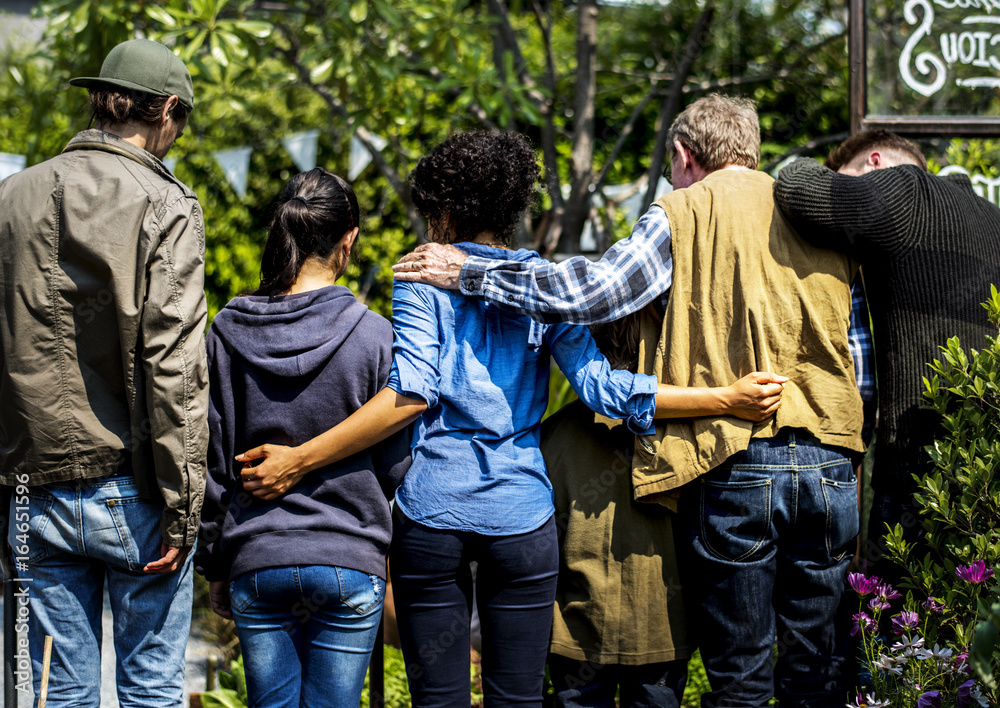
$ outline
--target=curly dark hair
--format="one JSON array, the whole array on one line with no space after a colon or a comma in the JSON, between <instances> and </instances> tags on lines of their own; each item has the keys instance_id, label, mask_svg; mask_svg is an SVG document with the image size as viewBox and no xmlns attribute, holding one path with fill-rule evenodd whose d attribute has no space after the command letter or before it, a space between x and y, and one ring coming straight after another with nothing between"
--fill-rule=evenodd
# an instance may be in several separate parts
<instances>
[{"instance_id":1,"label":"curly dark hair","mask_svg":"<svg viewBox=\"0 0 1000 708\"><path fill-rule=\"evenodd\" d=\"M420 159L409 177L413 201L425 218L432 222L444 217L449 218L457 242L470 240L483 232L493 232L501 243L508 245L515 234L519 219L532 202L536 183L540 173L535 153L525 137L519 134L477 131L455 134L436 147L431 154Z\"/></svg>"}]
</instances>

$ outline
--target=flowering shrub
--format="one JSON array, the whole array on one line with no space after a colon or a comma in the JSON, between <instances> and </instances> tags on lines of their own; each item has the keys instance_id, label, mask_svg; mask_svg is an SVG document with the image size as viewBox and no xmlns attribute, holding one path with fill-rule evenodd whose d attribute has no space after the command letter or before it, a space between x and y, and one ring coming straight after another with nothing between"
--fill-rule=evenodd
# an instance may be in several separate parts
<instances>
[{"instance_id":1,"label":"flowering shrub","mask_svg":"<svg viewBox=\"0 0 1000 708\"><path fill-rule=\"evenodd\" d=\"M1000 705L1000 695L995 678L1000 675L991 608L998 595L996 571L1000 560L1000 486L994 476L1000 461L1000 342L990 336L984 350L965 352L957 338L951 338L942 349L942 359L931 363L932 376L924 379L926 401L941 417L943 435L927 448L935 469L920 479L915 499L920 508L924 545L918 550L903 538L903 529L898 525L886 535L887 556L906 570L899 589L862 574L850 574L849 581L860 600L853 633L861 637L863 671L870 676L869 685L849 707L970 708ZM991 322L1000 326L1000 296L993 287L990 300L984 304Z\"/></svg>"}]
</instances>

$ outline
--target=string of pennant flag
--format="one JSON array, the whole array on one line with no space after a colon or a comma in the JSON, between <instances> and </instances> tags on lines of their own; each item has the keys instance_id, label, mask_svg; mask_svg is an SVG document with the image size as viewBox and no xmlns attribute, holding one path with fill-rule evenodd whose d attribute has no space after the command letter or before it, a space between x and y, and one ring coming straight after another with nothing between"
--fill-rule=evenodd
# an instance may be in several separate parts
<instances>
[{"instance_id":1,"label":"string of pennant flag","mask_svg":"<svg viewBox=\"0 0 1000 708\"><path fill-rule=\"evenodd\" d=\"M216 151L211 154L237 195L242 199L246 194L252 147L245 146L231 149ZM320 132L316 130L308 130L285 137L281 142L300 171L307 171L316 167L318 142ZM353 135L350 142L348 180L353 181L359 177L372 160L371 152ZM26 155L0 153L0 181L24 169L26 165ZM372 135L369 143L380 152L389 142L380 136ZM179 160L168 156L163 162L170 171L174 172Z\"/></svg>"},{"instance_id":2,"label":"string of pennant flag","mask_svg":"<svg viewBox=\"0 0 1000 708\"><path fill-rule=\"evenodd\" d=\"M216 151L211 153L236 194L242 199L246 194L252 147L244 146L232 149ZM280 141L300 171L312 170L317 164L317 150L320 130L308 130L285 137ZM976 193L995 204L1000 205L1000 179L991 179L979 174L970 174L959 166L947 166L941 170L940 175L958 172L969 175ZM625 197L620 206L625 209L628 220L633 221L638 217L643 196L634 185L605 186L604 198ZM348 180L352 182L358 178L372 161L372 156L368 149L355 135L351 137L349 155ZM0 152L0 181L26 168L26 156ZM369 141L376 150L382 151L389 142L381 136L371 135ZM170 171L174 172L178 162L177 158L166 157L164 163ZM669 184L661 178L658 193L662 193L669 189ZM585 241L590 234L584 234Z\"/></svg>"}]
</instances>

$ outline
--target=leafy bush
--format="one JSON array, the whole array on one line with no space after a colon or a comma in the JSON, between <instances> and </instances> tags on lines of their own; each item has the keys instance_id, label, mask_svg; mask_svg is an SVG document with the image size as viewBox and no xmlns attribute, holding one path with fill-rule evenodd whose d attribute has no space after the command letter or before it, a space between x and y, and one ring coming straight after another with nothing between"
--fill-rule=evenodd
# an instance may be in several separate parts
<instances>
[{"instance_id":1,"label":"leafy bush","mask_svg":"<svg viewBox=\"0 0 1000 708\"><path fill-rule=\"evenodd\" d=\"M1000 661L996 647L997 605L990 610L985 600L997 596L996 568L1000 557L1000 491L994 479L1000 457L1000 341L990 336L984 350L966 353L955 336L942 349L942 359L929 364L934 375L924 379L926 401L941 417L943 436L927 448L935 470L924 477L915 476L919 486L915 498L920 511L927 552L918 559L916 545L903 539L903 528L898 525L885 536L889 557L905 569L904 580L898 589L861 574L851 574L849 580L860 599L853 632L862 636L862 665L870 676L871 691L857 697L856 706L917 706L921 708L942 708L999 705L1000 697L995 679ZM985 305L990 322L1000 326L1000 298L995 287ZM891 612L891 630L880 636L879 628L887 629L882 619ZM902 608L893 604L902 599Z\"/></svg>"},{"instance_id":2,"label":"leafy bush","mask_svg":"<svg viewBox=\"0 0 1000 708\"><path fill-rule=\"evenodd\" d=\"M248 702L245 673L242 655L235 660L230 662L230 673L219 671L219 680L220 688L202 693L201 698L203 708L244 708L248 706Z\"/></svg>"}]
</instances>

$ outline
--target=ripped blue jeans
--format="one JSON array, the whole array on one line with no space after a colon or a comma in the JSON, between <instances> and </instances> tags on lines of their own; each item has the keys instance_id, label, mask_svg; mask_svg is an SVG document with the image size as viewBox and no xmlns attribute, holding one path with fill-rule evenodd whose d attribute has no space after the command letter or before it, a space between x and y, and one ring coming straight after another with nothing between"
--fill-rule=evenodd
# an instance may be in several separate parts
<instances>
[{"instance_id":1,"label":"ripped blue jeans","mask_svg":"<svg viewBox=\"0 0 1000 708\"><path fill-rule=\"evenodd\" d=\"M377 637L383 606L385 582L377 576L344 567L307 565L270 568L244 573L230 583L231 605L244 659L250 708L325 706L356 708L359 703L370 656Z\"/></svg>"}]
</instances>

